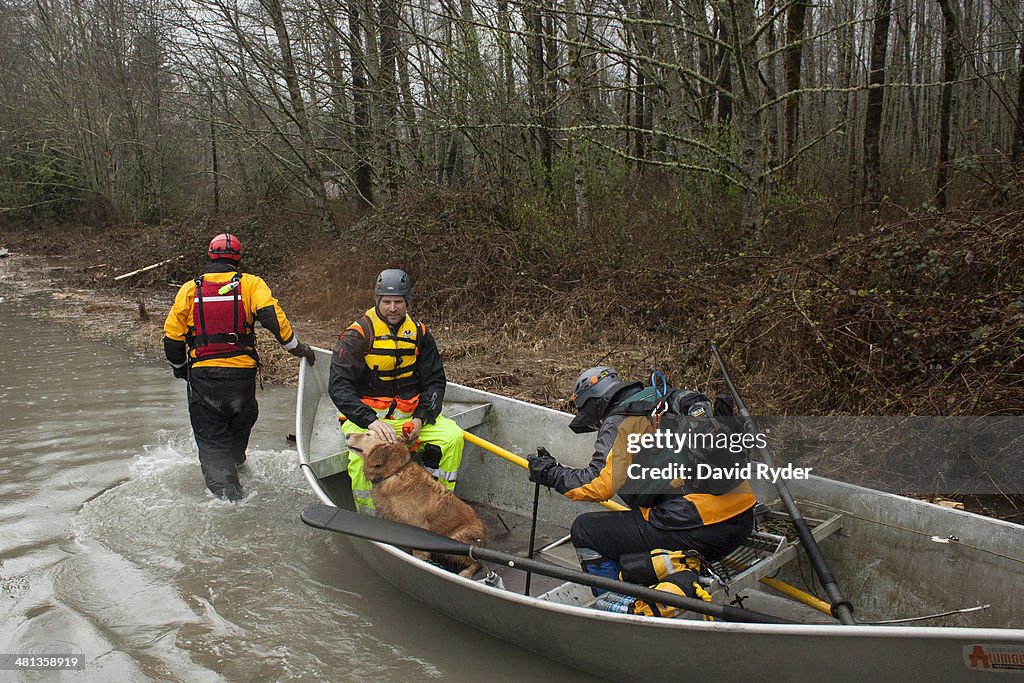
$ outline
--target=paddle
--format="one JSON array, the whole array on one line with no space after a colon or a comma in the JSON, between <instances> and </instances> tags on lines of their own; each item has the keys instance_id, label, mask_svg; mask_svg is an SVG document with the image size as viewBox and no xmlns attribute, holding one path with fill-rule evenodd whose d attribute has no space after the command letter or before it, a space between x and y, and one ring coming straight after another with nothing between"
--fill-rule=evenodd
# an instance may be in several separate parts
<instances>
[{"instance_id":1,"label":"paddle","mask_svg":"<svg viewBox=\"0 0 1024 683\"><path fill-rule=\"evenodd\" d=\"M710 603L654 589L581 572L491 549L465 544L423 529L320 504L313 504L301 512L301 521L310 526L400 547L438 553L469 557L473 559L498 563L514 568L599 589L612 591L642 599L652 604L663 604L733 622L776 624L790 624L794 622L758 612Z\"/></svg>"},{"instance_id":2,"label":"paddle","mask_svg":"<svg viewBox=\"0 0 1024 683\"><path fill-rule=\"evenodd\" d=\"M831 603L831 612L842 624L850 625L857 624L853 614L852 603L844 597L832 573L830 568L788 488L784 479L780 478L775 483L776 489L802 545ZM710 348L718 364L737 409L744 422L744 429L749 434L756 434L760 433L756 423L740 397L728 373L726 365L715 344L711 344ZM755 448L764 463L770 467L775 467L775 463L770 451L767 447L755 444Z\"/></svg>"}]
</instances>

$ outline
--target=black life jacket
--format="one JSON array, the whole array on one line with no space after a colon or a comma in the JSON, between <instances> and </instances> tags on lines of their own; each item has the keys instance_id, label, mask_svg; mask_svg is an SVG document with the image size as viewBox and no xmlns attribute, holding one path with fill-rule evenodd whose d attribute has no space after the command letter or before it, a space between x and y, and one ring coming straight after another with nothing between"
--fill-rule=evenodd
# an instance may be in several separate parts
<instances>
[{"instance_id":1,"label":"black life jacket","mask_svg":"<svg viewBox=\"0 0 1024 683\"><path fill-rule=\"evenodd\" d=\"M218 358L225 358L246 354L258 359L255 349L255 338L252 327L248 324L249 316L241 297L241 274L236 272L228 282L205 281L202 276L195 279L196 287L193 308L194 333L189 339L189 344L193 351L193 362Z\"/></svg>"},{"instance_id":2,"label":"black life jacket","mask_svg":"<svg viewBox=\"0 0 1024 683\"><path fill-rule=\"evenodd\" d=\"M739 421L734 417L730 403L720 398L713 402L703 393L685 389L675 389L659 400L652 387L648 387L624 399L610 411L608 415L647 416L654 429L686 436L698 446L688 447L677 453L672 449L642 449L632 460L644 467L660 468L673 464L685 466L695 475L698 464L706 476L699 478L693 476L687 477L678 492L666 493L662 484L653 482L646 488L629 480L617 493L630 508L654 507L668 496L695 494L721 495L732 492L745 481L737 471L748 462L747 450L737 453L722 445L733 434L742 432Z\"/></svg>"}]
</instances>

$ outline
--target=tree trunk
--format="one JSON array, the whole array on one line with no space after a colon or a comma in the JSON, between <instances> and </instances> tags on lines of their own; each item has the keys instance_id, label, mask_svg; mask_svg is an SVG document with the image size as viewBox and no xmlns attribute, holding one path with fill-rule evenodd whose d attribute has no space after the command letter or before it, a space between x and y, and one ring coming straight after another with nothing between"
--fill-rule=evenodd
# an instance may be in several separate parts
<instances>
[{"instance_id":1,"label":"tree trunk","mask_svg":"<svg viewBox=\"0 0 1024 683\"><path fill-rule=\"evenodd\" d=\"M869 73L869 86L863 140L864 168L864 197L866 201L877 205L882 197L880 182L880 132L884 94L885 70L891 9L891 0L876 0Z\"/></svg>"},{"instance_id":2,"label":"tree trunk","mask_svg":"<svg viewBox=\"0 0 1024 683\"><path fill-rule=\"evenodd\" d=\"M720 0L718 5L722 12L722 24L729 23L729 45L736 68L733 81L732 103L734 120L733 125L739 137L739 165L742 175L743 189L741 201L742 213L742 226L745 238L749 243L760 244L764 218L764 167L763 148L761 144L762 116L760 109L762 91L757 63L756 47L753 38L756 28L753 4L747 0Z\"/></svg>"},{"instance_id":3,"label":"tree trunk","mask_svg":"<svg viewBox=\"0 0 1024 683\"><path fill-rule=\"evenodd\" d=\"M362 209L372 208L374 199L373 178L369 155L372 145L370 125L369 98L367 87L365 58L362 48L362 33L358 0L349 0L349 37L348 41L352 79L353 103L353 133L356 159L354 173L357 206Z\"/></svg>"},{"instance_id":4,"label":"tree trunk","mask_svg":"<svg viewBox=\"0 0 1024 683\"><path fill-rule=\"evenodd\" d=\"M522 5L527 35L527 68L532 114L534 137L543 167L543 185L548 191L552 191L553 146L552 132L547 125L547 114L549 107L547 97L544 40L545 34L541 9L538 0L528 0Z\"/></svg>"},{"instance_id":5,"label":"tree trunk","mask_svg":"<svg viewBox=\"0 0 1024 683\"><path fill-rule=\"evenodd\" d=\"M569 87L573 110L569 114L585 126L591 122L591 109L582 60L581 39L575 0L564 0L566 16L566 31L569 42L566 48L569 61ZM581 232L586 230L590 221L590 205L586 189L588 164L582 151L583 145L578 135L573 135L570 141L570 156L573 167L577 230Z\"/></svg>"},{"instance_id":6,"label":"tree trunk","mask_svg":"<svg viewBox=\"0 0 1024 683\"><path fill-rule=\"evenodd\" d=\"M211 170L212 186L213 214L220 214L219 164L217 145L217 138L214 111L214 97L211 89L208 94L210 135Z\"/></svg>"},{"instance_id":7,"label":"tree trunk","mask_svg":"<svg viewBox=\"0 0 1024 683\"><path fill-rule=\"evenodd\" d=\"M1017 103L1014 132L1012 148L1012 159L1015 164L1020 164L1024 163L1024 43L1022 43L1019 51L1020 59L1018 72L1017 95Z\"/></svg>"},{"instance_id":8,"label":"tree trunk","mask_svg":"<svg viewBox=\"0 0 1024 683\"><path fill-rule=\"evenodd\" d=\"M408 41L400 30L398 34L400 48L397 60L402 115L408 134L410 142L409 146L417 173L422 171L423 164L420 133L416 110L416 104L412 92L408 67L409 55ZM410 29L415 36L415 18L410 16L408 21Z\"/></svg>"},{"instance_id":9,"label":"tree trunk","mask_svg":"<svg viewBox=\"0 0 1024 683\"><path fill-rule=\"evenodd\" d=\"M939 115L939 150L935 181L935 203L940 208L945 208L947 203L946 188L948 181L948 165L950 157L950 139L953 95L952 89L959 70L959 52L957 44L958 22L950 0L938 0L941 9L943 21L943 80L940 92Z\"/></svg>"},{"instance_id":10,"label":"tree trunk","mask_svg":"<svg viewBox=\"0 0 1024 683\"><path fill-rule=\"evenodd\" d=\"M383 161L384 174L388 185L393 192L398 189L397 176L399 141L399 128L397 124L398 95L396 85L396 62L398 58L398 21L399 15L398 0L379 0L379 21L380 67L379 78L381 109L380 127L382 139Z\"/></svg>"},{"instance_id":11,"label":"tree trunk","mask_svg":"<svg viewBox=\"0 0 1024 683\"><path fill-rule=\"evenodd\" d=\"M786 85L788 94L785 103L785 127L786 133L785 142L784 161L790 161L796 152L799 133L800 97L798 91L801 86L801 67L805 18L807 6L805 0L792 0L787 11L786 31L785 66Z\"/></svg>"},{"instance_id":12,"label":"tree trunk","mask_svg":"<svg viewBox=\"0 0 1024 683\"><path fill-rule=\"evenodd\" d=\"M696 61L699 73L711 82L717 81L716 68L717 64L712 46L712 30L709 26L703 0L683 0L686 4L686 15L693 28L693 32L697 35L692 39L696 54ZM697 86L700 96L699 119L708 126L712 124L717 93L716 89L707 83L702 82Z\"/></svg>"},{"instance_id":13,"label":"tree trunk","mask_svg":"<svg viewBox=\"0 0 1024 683\"><path fill-rule=\"evenodd\" d=\"M333 233L336 227L328 205L322 171L318 160L312 133L300 87L282 7L279 0L261 0L269 15L277 38L282 60L282 74L288 90L294 118L302 144L303 160L307 178L307 183L313 198L324 232Z\"/></svg>"},{"instance_id":14,"label":"tree trunk","mask_svg":"<svg viewBox=\"0 0 1024 683\"><path fill-rule=\"evenodd\" d=\"M726 19L723 15L720 8L716 8L716 15L715 19L717 39L719 43L717 58L718 71L716 82L718 87L717 100L717 121L719 125L730 122L732 118L733 109L732 88L732 77L730 51L726 46L732 41Z\"/></svg>"}]
</instances>

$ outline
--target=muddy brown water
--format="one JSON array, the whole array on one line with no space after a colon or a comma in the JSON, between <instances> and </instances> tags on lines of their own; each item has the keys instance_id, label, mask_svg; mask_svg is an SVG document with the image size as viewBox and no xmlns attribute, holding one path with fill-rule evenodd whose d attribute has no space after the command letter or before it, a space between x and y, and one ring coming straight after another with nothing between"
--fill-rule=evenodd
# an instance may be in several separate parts
<instances>
[{"instance_id":1,"label":"muddy brown water","mask_svg":"<svg viewBox=\"0 0 1024 683\"><path fill-rule=\"evenodd\" d=\"M245 499L237 505L213 499L204 488L185 407L184 386L158 361L134 357L114 346L88 341L45 313L53 305L46 292L34 292L12 279L9 259L2 260L0 272L0 653L82 653L85 670L58 672L0 672L0 680L171 681L389 680L438 679L464 681L593 679L460 624L401 594L354 556L346 539L302 526L297 513L314 500L297 465L297 455L284 436L294 431L294 389L272 386L259 393L261 415L250 444Z\"/></svg>"}]
</instances>

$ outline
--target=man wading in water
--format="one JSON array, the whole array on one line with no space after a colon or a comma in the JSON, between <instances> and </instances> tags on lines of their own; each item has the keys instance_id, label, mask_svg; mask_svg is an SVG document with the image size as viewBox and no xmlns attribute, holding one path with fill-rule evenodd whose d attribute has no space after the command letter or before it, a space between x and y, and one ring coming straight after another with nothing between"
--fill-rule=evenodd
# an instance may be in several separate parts
<instances>
[{"instance_id":1,"label":"man wading in water","mask_svg":"<svg viewBox=\"0 0 1024 683\"><path fill-rule=\"evenodd\" d=\"M287 318L265 282L258 276L238 272L243 247L235 236L225 233L212 238L208 252L210 263L203 275L181 285L165 323L164 351L176 377L187 380L189 412L206 486L216 496L237 502L243 495L237 470L245 461L247 444L258 415L258 406L255 395L258 358L255 347L254 323L258 321L292 354L304 358L312 365L316 357L308 345L298 341Z\"/></svg>"}]
</instances>

